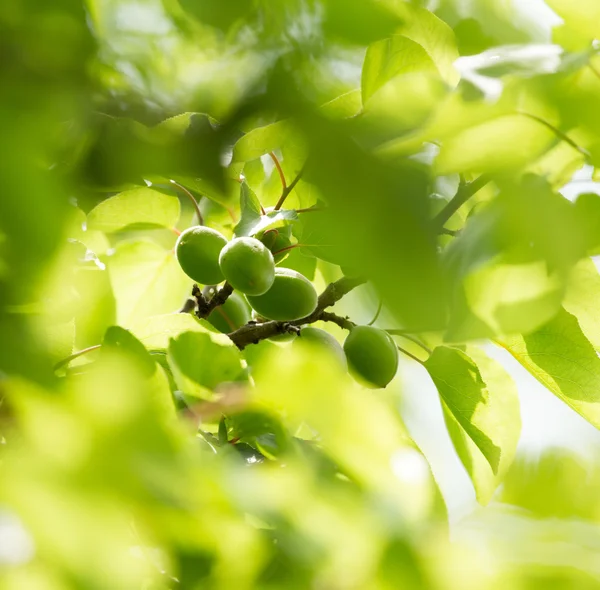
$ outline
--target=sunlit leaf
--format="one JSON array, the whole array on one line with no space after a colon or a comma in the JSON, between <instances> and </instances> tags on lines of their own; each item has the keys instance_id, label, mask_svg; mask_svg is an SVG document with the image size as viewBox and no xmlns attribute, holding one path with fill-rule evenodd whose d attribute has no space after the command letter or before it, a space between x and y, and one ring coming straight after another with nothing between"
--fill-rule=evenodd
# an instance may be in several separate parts
<instances>
[{"instance_id":1,"label":"sunlit leaf","mask_svg":"<svg viewBox=\"0 0 600 590\"><path fill-rule=\"evenodd\" d=\"M575 266L570 274L563 303L565 310L577 318L578 323L586 337L593 345L596 350L600 350L600 275L594 261L589 258L584 258Z\"/></svg>"},{"instance_id":2,"label":"sunlit leaf","mask_svg":"<svg viewBox=\"0 0 600 590\"><path fill-rule=\"evenodd\" d=\"M152 242L143 240L121 242L116 248L113 254L105 258L117 304L117 319L119 324L126 327L132 323L146 317L176 311L181 307L191 289L192 281L181 270L173 251L167 250Z\"/></svg>"},{"instance_id":3,"label":"sunlit leaf","mask_svg":"<svg viewBox=\"0 0 600 590\"><path fill-rule=\"evenodd\" d=\"M501 343L533 376L558 397L596 427L600 429L600 359L589 340L585 336L574 316L563 310L551 321L534 333L524 336L515 336L503 338Z\"/></svg>"},{"instance_id":4,"label":"sunlit leaf","mask_svg":"<svg viewBox=\"0 0 600 590\"><path fill-rule=\"evenodd\" d=\"M179 218L180 210L180 204L177 198L149 188L142 187L123 192L102 202L88 214L88 225L90 229L109 233L121 230L129 226L146 227L164 227L171 228L175 226Z\"/></svg>"},{"instance_id":5,"label":"sunlit leaf","mask_svg":"<svg viewBox=\"0 0 600 590\"><path fill-rule=\"evenodd\" d=\"M408 38L401 35L394 35L391 37L377 42L368 48L365 57L365 61L363 66L361 83L363 103L366 103L369 99L378 89L395 76L406 73L424 71L437 72L435 65L422 46Z\"/></svg>"},{"instance_id":6,"label":"sunlit leaf","mask_svg":"<svg viewBox=\"0 0 600 590\"><path fill-rule=\"evenodd\" d=\"M210 397L210 392L222 384L228 382L242 380L243 376L240 353L231 340L224 335L207 331L185 332L170 340L168 351L168 360L176 381L181 390L186 394L201 397Z\"/></svg>"},{"instance_id":7,"label":"sunlit leaf","mask_svg":"<svg viewBox=\"0 0 600 590\"><path fill-rule=\"evenodd\" d=\"M466 354L460 350L446 347L438 347L424 364L439 392L446 423L458 454L474 483L479 500L485 504L489 500L499 480L512 461L515 453L520 431L519 404L514 384L499 364L474 347L469 347Z\"/></svg>"},{"instance_id":8,"label":"sunlit leaf","mask_svg":"<svg viewBox=\"0 0 600 590\"><path fill-rule=\"evenodd\" d=\"M186 313L171 313L148 317L136 322L131 325L131 330L136 337L140 339L149 350L167 350L171 338L175 338L184 332L195 332L215 331L213 326L206 321L195 318L192 314Z\"/></svg>"},{"instance_id":9,"label":"sunlit leaf","mask_svg":"<svg viewBox=\"0 0 600 590\"><path fill-rule=\"evenodd\" d=\"M284 120L251 130L239 139L234 146L233 151L233 161L246 161L253 160L271 151L281 147L286 140L293 131L293 128L290 122Z\"/></svg>"}]
</instances>

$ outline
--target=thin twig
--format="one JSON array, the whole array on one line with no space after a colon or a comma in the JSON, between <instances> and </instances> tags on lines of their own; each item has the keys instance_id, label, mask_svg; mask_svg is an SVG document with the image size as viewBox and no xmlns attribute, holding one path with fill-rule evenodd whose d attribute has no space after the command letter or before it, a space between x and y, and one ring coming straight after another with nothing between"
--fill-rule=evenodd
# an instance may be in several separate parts
<instances>
[{"instance_id":1,"label":"thin twig","mask_svg":"<svg viewBox=\"0 0 600 590\"><path fill-rule=\"evenodd\" d=\"M285 176L280 163L276 155L271 151L269 154L279 174L282 185L282 190L285 191L287 187Z\"/></svg>"},{"instance_id":2,"label":"thin twig","mask_svg":"<svg viewBox=\"0 0 600 590\"><path fill-rule=\"evenodd\" d=\"M491 180L491 177L486 174L483 174L469 183L461 185L455 195L436 216L433 220L434 227L439 232L456 211Z\"/></svg>"},{"instance_id":3,"label":"thin twig","mask_svg":"<svg viewBox=\"0 0 600 590\"><path fill-rule=\"evenodd\" d=\"M198 225L204 225L204 220L198 203L195 198L189 190L179 183L171 179L170 182L187 196L192 203L196 213L198 220Z\"/></svg>"},{"instance_id":4,"label":"thin twig","mask_svg":"<svg viewBox=\"0 0 600 590\"><path fill-rule=\"evenodd\" d=\"M356 324L347 317L343 317L331 312L327 312L323 311L319 319L322 321L331 322L336 324L342 329L350 331Z\"/></svg>"},{"instance_id":5,"label":"thin twig","mask_svg":"<svg viewBox=\"0 0 600 590\"><path fill-rule=\"evenodd\" d=\"M423 361L411 353L399 346L397 346L398 350L405 355L409 357L417 362L422 365L424 364L424 361Z\"/></svg>"},{"instance_id":6,"label":"thin twig","mask_svg":"<svg viewBox=\"0 0 600 590\"><path fill-rule=\"evenodd\" d=\"M289 195L292 192L304 173L304 168L302 168L296 177L289 186L284 189L280 198L276 204L273 210L279 210L282 206Z\"/></svg>"}]
</instances>

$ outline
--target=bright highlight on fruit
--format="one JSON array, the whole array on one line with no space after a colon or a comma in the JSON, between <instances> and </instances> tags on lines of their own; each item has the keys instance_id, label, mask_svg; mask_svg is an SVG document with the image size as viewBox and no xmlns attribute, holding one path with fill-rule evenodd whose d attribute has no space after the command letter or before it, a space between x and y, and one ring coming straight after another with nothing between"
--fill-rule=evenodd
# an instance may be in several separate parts
<instances>
[{"instance_id":1,"label":"bright highlight on fruit","mask_svg":"<svg viewBox=\"0 0 600 590\"><path fill-rule=\"evenodd\" d=\"M385 388L396 374L398 366L398 350L391 336L383 330L370 326L357 326L351 330L343 345L351 374L360 382L368 387L377 388Z\"/></svg>"},{"instance_id":2,"label":"bright highlight on fruit","mask_svg":"<svg viewBox=\"0 0 600 590\"><path fill-rule=\"evenodd\" d=\"M272 286L265 294L258 296L248 296L248 300L253 309L262 316L268 319L280 321L293 321L310 315L317 308L317 293L311 282L301 274L290 269L276 267L274 280Z\"/></svg>"},{"instance_id":3,"label":"bright highlight on fruit","mask_svg":"<svg viewBox=\"0 0 600 590\"><path fill-rule=\"evenodd\" d=\"M223 276L234 288L248 295L258 296L267 292L273 284L275 271L274 260L270 251L261 241L251 237L242 237L231 240L220 252L219 262Z\"/></svg>"},{"instance_id":4,"label":"bright highlight on fruit","mask_svg":"<svg viewBox=\"0 0 600 590\"><path fill-rule=\"evenodd\" d=\"M190 278L199 283L206 285L214 285L223 281L224 277L219 264L219 256L223 248L227 243L226 238L216 230L203 226L197 226L186 229L179 237L176 244L176 255L182 269Z\"/></svg>"}]
</instances>

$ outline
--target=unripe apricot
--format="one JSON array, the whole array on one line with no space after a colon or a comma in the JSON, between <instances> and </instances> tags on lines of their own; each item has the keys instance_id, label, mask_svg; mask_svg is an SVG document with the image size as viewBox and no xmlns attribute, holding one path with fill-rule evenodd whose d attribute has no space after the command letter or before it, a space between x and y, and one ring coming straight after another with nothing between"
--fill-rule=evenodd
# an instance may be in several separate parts
<instances>
[{"instance_id":1,"label":"unripe apricot","mask_svg":"<svg viewBox=\"0 0 600 590\"><path fill-rule=\"evenodd\" d=\"M229 242L221 251L219 261L223 275L234 288L248 295L261 295L267 292L273 283L275 269L273 256L267 247L257 239L250 237L240 237Z\"/></svg>"},{"instance_id":2,"label":"unripe apricot","mask_svg":"<svg viewBox=\"0 0 600 590\"><path fill-rule=\"evenodd\" d=\"M329 354L333 356L339 361L341 366L345 369L347 368L347 363L345 354L341 346L334 336L322 329L311 327L304 327L294 341L293 347L302 346L309 347L318 351L325 351L325 354Z\"/></svg>"},{"instance_id":3,"label":"unripe apricot","mask_svg":"<svg viewBox=\"0 0 600 590\"><path fill-rule=\"evenodd\" d=\"M265 294L258 296L248 296L248 300L253 309L259 314L268 319L280 321L293 321L309 315L314 311L317 305L317 294L311 282L300 273L286 268L276 268L273 285Z\"/></svg>"},{"instance_id":4,"label":"unripe apricot","mask_svg":"<svg viewBox=\"0 0 600 590\"><path fill-rule=\"evenodd\" d=\"M219 254L227 242L226 238L216 230L203 226L196 226L186 229L179 237L176 244L176 254L180 265L184 272L196 282L206 285L220 284L224 278L219 265Z\"/></svg>"},{"instance_id":5,"label":"unripe apricot","mask_svg":"<svg viewBox=\"0 0 600 590\"><path fill-rule=\"evenodd\" d=\"M229 333L239 328L247 323L250 319L251 310L249 305L242 294L235 292L227 298L225 303L215 308L206 319L222 333Z\"/></svg>"},{"instance_id":6,"label":"unripe apricot","mask_svg":"<svg viewBox=\"0 0 600 590\"><path fill-rule=\"evenodd\" d=\"M385 388L395 375L398 367L398 350L391 336L383 330L370 326L357 326L351 330L343 345L350 371L357 380L368 387L377 388Z\"/></svg>"},{"instance_id":7,"label":"unripe apricot","mask_svg":"<svg viewBox=\"0 0 600 590\"><path fill-rule=\"evenodd\" d=\"M275 264L280 262L289 254L290 250L289 248L292 244L290 238L283 233L276 230L265 232L261 239L262 243L270 250L273 255Z\"/></svg>"}]
</instances>

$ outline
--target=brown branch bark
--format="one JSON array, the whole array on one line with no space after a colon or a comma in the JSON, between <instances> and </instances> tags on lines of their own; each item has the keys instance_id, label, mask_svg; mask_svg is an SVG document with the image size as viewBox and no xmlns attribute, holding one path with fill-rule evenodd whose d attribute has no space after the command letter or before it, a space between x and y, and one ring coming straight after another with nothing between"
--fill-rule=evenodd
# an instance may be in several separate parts
<instances>
[{"instance_id":1,"label":"brown branch bark","mask_svg":"<svg viewBox=\"0 0 600 590\"><path fill-rule=\"evenodd\" d=\"M199 287L195 283L192 291L192 295L196 300L196 316L201 319L206 319L215 308L225 303L228 298L233 292L233 287L226 281L222 288L217 291L213 297L209 300L206 299Z\"/></svg>"},{"instance_id":2,"label":"brown branch bark","mask_svg":"<svg viewBox=\"0 0 600 590\"><path fill-rule=\"evenodd\" d=\"M350 329L355 325L347 319L325 311L325 309L333 305L353 289L366 282L366 279L345 277L328 285L319 297L317 306L313 312L304 318L290 322L280 321L268 321L260 323L249 323L227 335L241 351L250 344L255 344L265 339L284 333L297 333L302 325L313 323L320 320L325 321L332 321L346 329Z\"/></svg>"}]
</instances>

